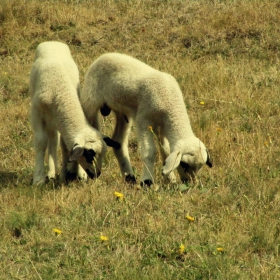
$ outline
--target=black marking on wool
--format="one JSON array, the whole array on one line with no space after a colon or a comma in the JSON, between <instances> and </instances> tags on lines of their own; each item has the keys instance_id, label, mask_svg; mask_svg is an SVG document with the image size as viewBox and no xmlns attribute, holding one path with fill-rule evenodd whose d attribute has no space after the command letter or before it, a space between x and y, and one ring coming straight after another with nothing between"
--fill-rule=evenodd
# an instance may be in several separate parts
<instances>
[{"instance_id":1,"label":"black marking on wool","mask_svg":"<svg viewBox=\"0 0 280 280\"><path fill-rule=\"evenodd\" d=\"M121 145L119 143L108 137L104 137L103 139L107 146L112 147L117 150L120 149Z\"/></svg>"},{"instance_id":2,"label":"black marking on wool","mask_svg":"<svg viewBox=\"0 0 280 280\"><path fill-rule=\"evenodd\" d=\"M110 114L111 110L111 107L110 109L106 103L104 103L103 107L100 108L100 111L103 116L108 116Z\"/></svg>"},{"instance_id":3,"label":"black marking on wool","mask_svg":"<svg viewBox=\"0 0 280 280\"><path fill-rule=\"evenodd\" d=\"M124 117L127 123L129 123L128 119L125 114Z\"/></svg>"}]
</instances>

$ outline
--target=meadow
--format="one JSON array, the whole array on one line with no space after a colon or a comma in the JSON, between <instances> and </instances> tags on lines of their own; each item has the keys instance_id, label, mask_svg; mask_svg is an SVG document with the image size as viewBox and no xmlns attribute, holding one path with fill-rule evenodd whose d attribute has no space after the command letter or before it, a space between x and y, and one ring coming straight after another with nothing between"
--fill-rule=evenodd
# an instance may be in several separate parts
<instances>
[{"instance_id":1,"label":"meadow","mask_svg":"<svg viewBox=\"0 0 280 280\"><path fill-rule=\"evenodd\" d=\"M0 0L0 237L0 279L211 279L280 279L280 63L280 6L278 0L187 0L130 0L123 1L111 0L52 0ZM31 185L34 164L33 135L29 120L30 102L28 81L36 47L40 42L54 40L67 43L80 70L81 84L85 73L93 61L104 52L119 52L129 54L160 70L172 74L180 85L194 132L206 145L213 161L213 168L203 167L198 175L198 184L165 185L161 176L161 162L158 154L155 181L159 187L157 191L134 188L124 183L111 148L107 152L102 174L98 179L85 182L76 181L67 185L50 183L41 187ZM139 183L142 166L133 130L130 141L131 160ZM102 119L102 132L111 136L114 123L114 115Z\"/></svg>"}]
</instances>

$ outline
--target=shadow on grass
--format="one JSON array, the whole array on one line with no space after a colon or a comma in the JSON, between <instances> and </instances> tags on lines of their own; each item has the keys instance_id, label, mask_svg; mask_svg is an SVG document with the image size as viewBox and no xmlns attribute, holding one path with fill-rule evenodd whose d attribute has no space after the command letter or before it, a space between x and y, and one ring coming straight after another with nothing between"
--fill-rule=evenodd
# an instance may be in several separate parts
<instances>
[{"instance_id":1,"label":"shadow on grass","mask_svg":"<svg viewBox=\"0 0 280 280\"><path fill-rule=\"evenodd\" d=\"M26 172L20 173L16 172L0 171L0 189L12 187L17 187L21 186L30 187L32 186L32 173L31 175ZM47 190L58 189L62 187L62 186L69 187L81 182L81 181L76 178L72 178L65 183L58 177L49 181L47 178L45 184L36 186L34 187L41 188Z\"/></svg>"},{"instance_id":2,"label":"shadow on grass","mask_svg":"<svg viewBox=\"0 0 280 280\"><path fill-rule=\"evenodd\" d=\"M18 174L15 172L10 172L0 171L0 188L4 188L9 186L10 185L17 185L18 183Z\"/></svg>"}]
</instances>

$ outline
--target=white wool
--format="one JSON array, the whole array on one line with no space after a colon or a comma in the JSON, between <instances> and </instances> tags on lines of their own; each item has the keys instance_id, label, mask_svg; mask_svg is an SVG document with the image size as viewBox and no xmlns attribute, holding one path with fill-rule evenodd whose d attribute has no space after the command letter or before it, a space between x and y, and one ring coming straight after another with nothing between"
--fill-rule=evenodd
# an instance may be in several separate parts
<instances>
[{"instance_id":1,"label":"white wool","mask_svg":"<svg viewBox=\"0 0 280 280\"><path fill-rule=\"evenodd\" d=\"M101 170L102 159L106 150L106 146L100 133L89 125L85 117L78 97L79 87L79 74L78 69L72 57L68 46L62 43L53 41L41 43L36 49L35 60L32 67L30 77L31 111L31 122L34 133L35 165L33 180L33 184L45 183L44 160L45 153L48 146L48 170L47 177L50 179L55 178L58 173L57 154L57 148L59 133L61 136L62 158L62 169L61 174L63 178L65 177L69 153L72 157L72 161L77 160L84 169L74 165L77 170L79 177L86 180L87 176L85 170L90 174L98 175ZM83 151L94 150L96 154L97 164L96 166L86 161Z\"/></svg>"},{"instance_id":2,"label":"white wool","mask_svg":"<svg viewBox=\"0 0 280 280\"><path fill-rule=\"evenodd\" d=\"M177 168L183 181L191 180L205 162L211 167L209 156L203 143L193 133L180 88L173 76L157 70L138 60L127 55L116 53L109 53L101 56L92 64L86 75L83 89L80 98L83 109L89 121L95 128L99 129L97 118L98 111L114 110L116 117L116 127L112 138L122 144L121 150L114 150L123 175L128 181L135 180L128 153L128 137L132 122L135 124L140 151L144 165L143 175L141 181L148 185L154 181L154 173L153 173L156 151L154 140L156 136L160 142L161 152L164 164L162 173L172 182L176 179L172 171ZM152 127L153 132L148 128Z\"/></svg>"}]
</instances>

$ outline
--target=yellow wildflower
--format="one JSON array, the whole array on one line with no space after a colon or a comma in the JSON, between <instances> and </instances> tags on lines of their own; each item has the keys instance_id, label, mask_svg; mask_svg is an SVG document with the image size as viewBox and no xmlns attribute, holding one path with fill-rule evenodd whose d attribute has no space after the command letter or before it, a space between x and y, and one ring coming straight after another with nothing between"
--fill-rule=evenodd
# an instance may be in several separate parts
<instances>
[{"instance_id":1,"label":"yellow wildflower","mask_svg":"<svg viewBox=\"0 0 280 280\"><path fill-rule=\"evenodd\" d=\"M196 219L195 218L189 215L186 215L186 219L190 221L191 222L192 222Z\"/></svg>"},{"instance_id":2,"label":"yellow wildflower","mask_svg":"<svg viewBox=\"0 0 280 280\"><path fill-rule=\"evenodd\" d=\"M224 252L224 248L220 247L218 247L217 250L219 252Z\"/></svg>"},{"instance_id":3,"label":"yellow wildflower","mask_svg":"<svg viewBox=\"0 0 280 280\"><path fill-rule=\"evenodd\" d=\"M183 254L185 250L185 247L182 243L179 247L178 252L181 254Z\"/></svg>"},{"instance_id":4,"label":"yellow wildflower","mask_svg":"<svg viewBox=\"0 0 280 280\"><path fill-rule=\"evenodd\" d=\"M200 105L205 105L205 102L204 101L200 101Z\"/></svg>"},{"instance_id":5,"label":"yellow wildflower","mask_svg":"<svg viewBox=\"0 0 280 280\"><path fill-rule=\"evenodd\" d=\"M118 192L114 192L114 194L116 197L116 198L121 200L124 199L124 195L122 193Z\"/></svg>"},{"instance_id":6,"label":"yellow wildflower","mask_svg":"<svg viewBox=\"0 0 280 280\"><path fill-rule=\"evenodd\" d=\"M217 129L218 132L221 132L222 130L219 126Z\"/></svg>"},{"instance_id":7,"label":"yellow wildflower","mask_svg":"<svg viewBox=\"0 0 280 280\"><path fill-rule=\"evenodd\" d=\"M101 235L100 238L101 241L104 242L109 240L109 238L105 236Z\"/></svg>"},{"instance_id":8,"label":"yellow wildflower","mask_svg":"<svg viewBox=\"0 0 280 280\"><path fill-rule=\"evenodd\" d=\"M56 228L54 228L53 231L56 235L61 235L62 233L62 231Z\"/></svg>"},{"instance_id":9,"label":"yellow wildflower","mask_svg":"<svg viewBox=\"0 0 280 280\"><path fill-rule=\"evenodd\" d=\"M148 129L153 132L153 130L152 126L148 126Z\"/></svg>"}]
</instances>

